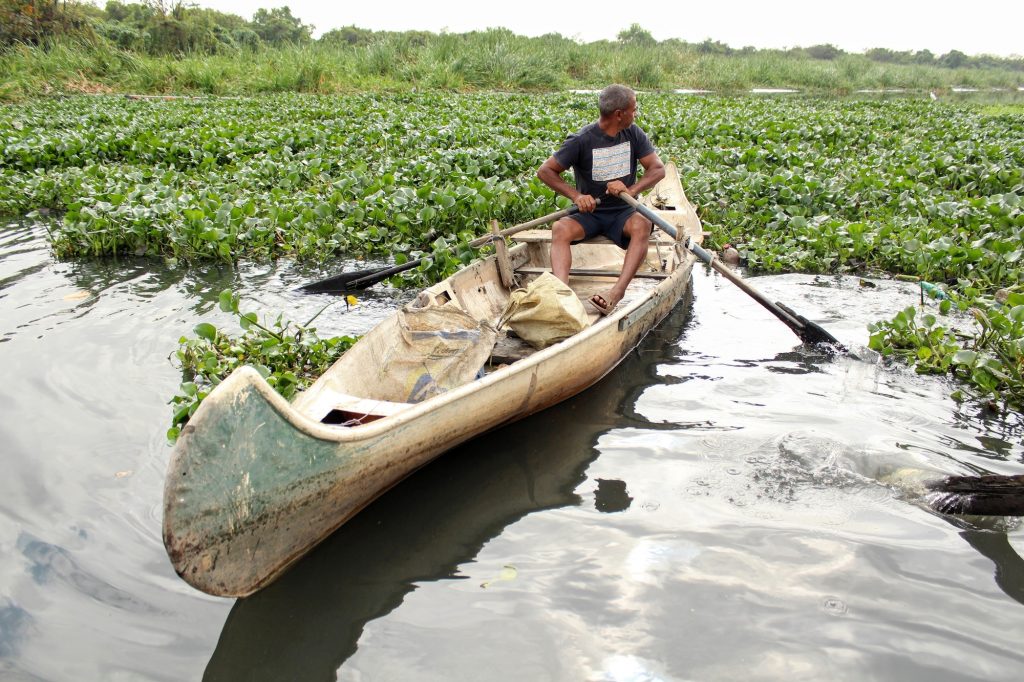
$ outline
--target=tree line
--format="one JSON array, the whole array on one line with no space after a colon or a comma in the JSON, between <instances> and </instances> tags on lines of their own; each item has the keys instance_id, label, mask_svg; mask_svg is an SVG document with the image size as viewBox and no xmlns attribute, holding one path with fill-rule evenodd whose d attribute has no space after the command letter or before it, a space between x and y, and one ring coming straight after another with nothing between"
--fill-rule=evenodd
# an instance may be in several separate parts
<instances>
[{"instance_id":1,"label":"tree line","mask_svg":"<svg viewBox=\"0 0 1024 682\"><path fill-rule=\"evenodd\" d=\"M1005 58L989 55L970 56L956 49L939 56L927 49L916 51L898 51L885 48L872 48L865 51L864 56L875 62L891 64L936 66L951 69L988 67L1024 71L1024 57ZM676 43L698 53L728 56L753 54L762 50L749 46L737 49L719 41L708 39L700 43L688 43L674 39L658 42L648 31L637 23L618 33L618 42L640 46ZM778 51L797 57L804 57L820 60L835 60L849 53L831 44L818 44L807 47L796 47Z\"/></svg>"},{"instance_id":2,"label":"tree line","mask_svg":"<svg viewBox=\"0 0 1024 682\"><path fill-rule=\"evenodd\" d=\"M257 49L261 47L311 42L314 27L301 22L287 6L271 9L257 9L251 21L237 15L204 8L178 0L145 0L133 4L111 0L102 7L75 0L0 0L0 45L7 46L17 44L44 45L49 41L68 38L105 42L117 48L156 56L190 54L220 54L246 48Z\"/></svg>"},{"instance_id":3,"label":"tree line","mask_svg":"<svg viewBox=\"0 0 1024 682\"><path fill-rule=\"evenodd\" d=\"M314 41L312 34L315 27L294 16L288 6L255 10L252 20L178 0L144 0L134 3L110 0L102 7L78 0L0 0L0 47L24 44L46 46L50 41L68 38L103 43L122 50L155 56L233 53L239 50L312 43L339 46L365 46L398 36L423 44L436 36L428 32L410 31L399 34L347 26L327 31ZM762 52L775 52L799 58L835 60L849 53L831 44L821 44L784 50L762 50L752 47L735 48L714 39L692 44L678 39L658 41L639 24L633 24L617 34L617 41L596 41L636 47L659 47L682 49L692 53L723 56L745 56ZM1024 58L966 54L956 49L937 56L929 50L901 51L873 47L863 54L869 60L886 64L931 66L950 69L985 68L1024 71ZM542 37L569 40L557 34Z\"/></svg>"}]
</instances>

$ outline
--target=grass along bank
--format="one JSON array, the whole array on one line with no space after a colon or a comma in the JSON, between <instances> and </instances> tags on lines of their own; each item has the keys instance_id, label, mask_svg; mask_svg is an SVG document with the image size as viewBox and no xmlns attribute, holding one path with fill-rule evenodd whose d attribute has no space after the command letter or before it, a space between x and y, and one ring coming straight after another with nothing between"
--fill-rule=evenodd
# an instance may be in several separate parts
<instances>
[{"instance_id":1,"label":"grass along bank","mask_svg":"<svg viewBox=\"0 0 1024 682\"><path fill-rule=\"evenodd\" d=\"M610 82L622 82L640 89L668 91L681 88L701 89L735 94L755 88L792 88L811 93L847 94L862 90L894 89L947 92L956 87L1015 91L1024 85L1024 70L1008 59L993 65L953 68L932 63L908 64L877 61L861 54L836 53L827 59L813 57L806 51L753 50L717 52L678 41L644 44L605 41L582 44L558 35L529 38L499 29L463 34L398 33L374 35L361 44L322 41L232 50L216 54L195 52L172 55L152 55L118 48L107 42L63 39L37 45L17 44L0 50L0 98L13 101L45 95L81 92L230 95L294 92L326 94L439 88L458 91L501 90L541 92L600 87Z\"/></svg>"}]
</instances>

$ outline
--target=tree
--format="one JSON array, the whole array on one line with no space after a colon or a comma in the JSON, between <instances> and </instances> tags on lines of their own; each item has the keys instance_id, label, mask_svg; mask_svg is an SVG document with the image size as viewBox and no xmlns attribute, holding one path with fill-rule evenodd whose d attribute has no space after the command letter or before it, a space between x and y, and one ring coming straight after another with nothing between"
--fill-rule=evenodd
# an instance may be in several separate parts
<instances>
[{"instance_id":1,"label":"tree","mask_svg":"<svg viewBox=\"0 0 1024 682\"><path fill-rule=\"evenodd\" d=\"M633 23L630 27L619 32L617 38L619 42L627 45L644 46L652 46L657 43L652 34L637 23Z\"/></svg>"},{"instance_id":2,"label":"tree","mask_svg":"<svg viewBox=\"0 0 1024 682\"><path fill-rule=\"evenodd\" d=\"M286 43L303 43L311 40L311 33L315 26L302 24L299 18L293 16L288 6L268 10L260 8L253 15L252 28L265 42L274 45L278 45Z\"/></svg>"},{"instance_id":3,"label":"tree","mask_svg":"<svg viewBox=\"0 0 1024 682\"><path fill-rule=\"evenodd\" d=\"M155 11L150 5L137 3L127 4L123 3L118 0L109 0L105 7L105 13L107 21L112 21L131 24L140 27L152 21Z\"/></svg>"},{"instance_id":4,"label":"tree","mask_svg":"<svg viewBox=\"0 0 1024 682\"><path fill-rule=\"evenodd\" d=\"M0 0L0 45L19 43L39 44L48 39L63 36L91 37L93 33L80 3L73 0Z\"/></svg>"},{"instance_id":5,"label":"tree","mask_svg":"<svg viewBox=\"0 0 1024 682\"><path fill-rule=\"evenodd\" d=\"M898 53L888 48L872 48L865 51L865 56L872 61L886 63L896 63L900 61Z\"/></svg>"},{"instance_id":6,"label":"tree","mask_svg":"<svg viewBox=\"0 0 1024 682\"><path fill-rule=\"evenodd\" d=\"M165 16L172 13L178 8L182 6L181 0L143 0L142 4L151 9L156 14L160 16Z\"/></svg>"},{"instance_id":7,"label":"tree","mask_svg":"<svg viewBox=\"0 0 1024 682\"><path fill-rule=\"evenodd\" d=\"M355 46L360 45L366 45L370 43L375 39L375 35L373 31L353 26L345 26L325 32L320 38L320 42L327 44L334 44Z\"/></svg>"},{"instance_id":8,"label":"tree","mask_svg":"<svg viewBox=\"0 0 1024 682\"><path fill-rule=\"evenodd\" d=\"M935 55L929 50L926 49L915 52L912 58L913 64L933 65L935 61Z\"/></svg>"},{"instance_id":9,"label":"tree","mask_svg":"<svg viewBox=\"0 0 1024 682\"><path fill-rule=\"evenodd\" d=\"M845 53L844 51L830 44L819 44L806 48L806 52L811 58L822 60L833 60Z\"/></svg>"},{"instance_id":10,"label":"tree","mask_svg":"<svg viewBox=\"0 0 1024 682\"><path fill-rule=\"evenodd\" d=\"M735 51L725 43L708 38L696 46L696 51L702 54L725 55L731 55Z\"/></svg>"},{"instance_id":11,"label":"tree","mask_svg":"<svg viewBox=\"0 0 1024 682\"><path fill-rule=\"evenodd\" d=\"M969 59L967 55L957 50L951 50L951 51L939 57L937 61L938 65L946 68L955 69L966 66Z\"/></svg>"}]
</instances>

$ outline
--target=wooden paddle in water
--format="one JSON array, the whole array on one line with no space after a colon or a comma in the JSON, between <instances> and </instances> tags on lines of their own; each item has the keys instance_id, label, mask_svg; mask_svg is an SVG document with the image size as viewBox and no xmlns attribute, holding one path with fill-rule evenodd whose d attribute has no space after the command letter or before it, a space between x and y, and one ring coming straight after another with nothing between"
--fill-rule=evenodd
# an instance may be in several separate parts
<instances>
[{"instance_id":1,"label":"wooden paddle in water","mask_svg":"<svg viewBox=\"0 0 1024 682\"><path fill-rule=\"evenodd\" d=\"M811 344L825 344L832 350L845 353L847 349L833 336L819 325L796 313L787 306L779 302L772 302L748 284L713 254L705 250L688 237L684 243L685 247L693 253L703 262L737 286L792 329L803 342ZM673 237L677 235L676 228L627 193L617 195L636 209L660 228Z\"/></svg>"},{"instance_id":2,"label":"wooden paddle in water","mask_svg":"<svg viewBox=\"0 0 1024 682\"><path fill-rule=\"evenodd\" d=\"M420 265L426 258L421 258L396 266L343 273L301 286L300 290L307 293L340 293L361 290L385 280L394 275L414 268ZM479 247L499 238L505 238L522 231L550 223L578 212L578 207L572 207L551 213L531 221L514 226L501 231L497 235L491 234L480 237L467 244L472 247Z\"/></svg>"},{"instance_id":3,"label":"wooden paddle in water","mask_svg":"<svg viewBox=\"0 0 1024 682\"><path fill-rule=\"evenodd\" d=\"M991 474L978 476L949 476L943 479L927 483L926 487L933 493L926 497L933 508L942 513L957 514L1015 516L1024 516L1024 475L998 475Z\"/></svg>"}]
</instances>

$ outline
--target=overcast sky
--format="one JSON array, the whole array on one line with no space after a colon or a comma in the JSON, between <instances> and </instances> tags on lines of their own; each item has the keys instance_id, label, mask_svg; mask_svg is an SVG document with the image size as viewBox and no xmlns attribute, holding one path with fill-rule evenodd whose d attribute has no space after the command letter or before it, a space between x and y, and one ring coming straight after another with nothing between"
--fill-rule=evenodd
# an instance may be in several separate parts
<instances>
[{"instance_id":1,"label":"overcast sky","mask_svg":"<svg viewBox=\"0 0 1024 682\"><path fill-rule=\"evenodd\" d=\"M929 49L937 55L956 49L969 54L1024 55L1024 3L1020 0L862 0L837 3L826 0L764 0L757 2L718 0L697 3L684 0L654 0L630 2L547 0L516 0L512 2L449 0L377 0L329 3L322 0L197 0L197 4L250 18L255 9L287 5L295 16L316 27L314 35L346 25L377 30L415 30L462 32L502 26L522 35L533 36L556 32L588 42L601 39L614 39L619 31L637 22L659 40L677 38L694 43L710 38L735 47L782 48L830 43L852 53L875 47L905 50Z\"/></svg>"}]
</instances>

